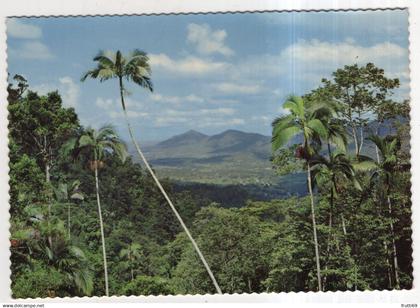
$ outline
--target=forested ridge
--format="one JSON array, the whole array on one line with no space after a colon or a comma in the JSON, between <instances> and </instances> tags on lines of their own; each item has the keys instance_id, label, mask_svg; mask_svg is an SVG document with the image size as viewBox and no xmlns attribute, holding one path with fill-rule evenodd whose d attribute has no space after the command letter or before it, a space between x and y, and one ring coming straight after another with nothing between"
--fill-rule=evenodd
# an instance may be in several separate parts
<instances>
[{"instance_id":1,"label":"forested ridge","mask_svg":"<svg viewBox=\"0 0 420 308\"><path fill-rule=\"evenodd\" d=\"M301 97L291 96L283 103L286 115L273 115L272 164L279 176L298 172L307 174L307 196L263 201L237 199L230 201L231 196L222 189L216 189L217 203L208 190L202 195L200 185L179 186L169 179L161 179L162 184L204 255L223 293L406 289L412 288L412 276L409 108L409 101L394 101L392 91L400 86L398 79L389 79L383 70L370 63L364 66L350 65L339 69L328 79L323 79L320 87ZM126 153L126 147L111 124L97 130L82 126L74 109L64 107L58 91L42 95L36 94L23 76L15 75L8 86L11 232L10 241L13 297L103 296L109 288L109 295L193 294L216 293L215 288L197 254L149 172ZM377 132L385 122L388 132L379 136L374 131L367 135L365 128L373 123L377 123ZM372 156L363 155L367 140L376 147ZM106 262L108 279L104 278L104 258ZM299 144L291 144L295 136L299 136Z\"/></svg>"}]
</instances>

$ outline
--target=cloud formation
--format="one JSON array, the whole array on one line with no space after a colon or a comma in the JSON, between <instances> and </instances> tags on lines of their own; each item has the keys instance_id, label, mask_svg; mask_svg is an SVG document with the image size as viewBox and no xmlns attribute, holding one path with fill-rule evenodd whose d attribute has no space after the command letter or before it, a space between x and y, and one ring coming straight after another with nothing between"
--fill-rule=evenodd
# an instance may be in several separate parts
<instances>
[{"instance_id":1,"label":"cloud formation","mask_svg":"<svg viewBox=\"0 0 420 308\"><path fill-rule=\"evenodd\" d=\"M36 26L25 23L16 18L8 18L6 22L7 32L7 33L10 37L22 39L37 39L41 38L42 34L42 32L40 28Z\"/></svg>"},{"instance_id":2,"label":"cloud formation","mask_svg":"<svg viewBox=\"0 0 420 308\"><path fill-rule=\"evenodd\" d=\"M178 59L173 59L163 53L159 54L150 54L149 56L151 65L154 69L159 70L163 70L170 73L188 76L188 77L195 76L206 75L212 73L219 73L225 69L228 65L227 63L214 61L193 56L189 56L184 58Z\"/></svg>"},{"instance_id":3,"label":"cloud formation","mask_svg":"<svg viewBox=\"0 0 420 308\"><path fill-rule=\"evenodd\" d=\"M260 85L255 85L257 84L250 85L240 84L228 82L223 82L218 84L214 84L213 87L218 91L225 94L254 94L259 93L262 89Z\"/></svg>"},{"instance_id":4,"label":"cloud formation","mask_svg":"<svg viewBox=\"0 0 420 308\"><path fill-rule=\"evenodd\" d=\"M16 49L11 49L10 54L25 59L40 60L51 59L54 57L47 46L44 44L38 41L25 41Z\"/></svg>"},{"instance_id":5,"label":"cloud formation","mask_svg":"<svg viewBox=\"0 0 420 308\"><path fill-rule=\"evenodd\" d=\"M6 22L7 24L7 35L12 38L16 38L24 41L19 43L18 43L17 47L9 47L8 52L9 56L15 56L21 59L38 60L43 60L50 59L54 57L47 45L46 45L39 40L42 38L42 31L40 27L23 22L17 18L8 18Z\"/></svg>"},{"instance_id":6,"label":"cloud formation","mask_svg":"<svg viewBox=\"0 0 420 308\"><path fill-rule=\"evenodd\" d=\"M50 92L57 90L61 96L64 106L67 107L77 108L79 106L80 88L78 84L74 82L72 78L68 76L64 76L59 78L58 79L58 83L54 84L42 84L31 86L32 89L40 95L45 95Z\"/></svg>"},{"instance_id":7,"label":"cloud formation","mask_svg":"<svg viewBox=\"0 0 420 308\"><path fill-rule=\"evenodd\" d=\"M205 100L201 97L198 96L194 94L192 94L185 96L167 96L156 93L150 95L151 100L157 102L169 103L173 104L188 103L203 103Z\"/></svg>"},{"instance_id":8,"label":"cloud formation","mask_svg":"<svg viewBox=\"0 0 420 308\"><path fill-rule=\"evenodd\" d=\"M187 36L187 42L195 46L198 53L205 55L216 54L220 54L226 56L230 56L234 54L234 52L232 49L225 45L225 40L227 36L227 32L224 30L212 30L208 24L198 24L192 23L187 26L188 33Z\"/></svg>"},{"instance_id":9,"label":"cloud formation","mask_svg":"<svg viewBox=\"0 0 420 308\"><path fill-rule=\"evenodd\" d=\"M64 77L59 78L60 87L62 95L63 102L65 106L70 107L76 108L78 106L78 102L80 94L80 90L79 85L75 83L71 77L66 76Z\"/></svg>"}]
</instances>

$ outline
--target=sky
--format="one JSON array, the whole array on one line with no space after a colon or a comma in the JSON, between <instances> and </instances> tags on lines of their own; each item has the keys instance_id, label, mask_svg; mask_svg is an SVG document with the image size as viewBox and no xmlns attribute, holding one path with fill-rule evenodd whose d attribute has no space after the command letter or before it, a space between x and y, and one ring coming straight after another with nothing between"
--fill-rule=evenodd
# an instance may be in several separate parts
<instances>
[{"instance_id":1,"label":"sky","mask_svg":"<svg viewBox=\"0 0 420 308\"><path fill-rule=\"evenodd\" d=\"M230 129L271 135L271 120L284 113L281 105L290 94L302 95L319 86L322 78L331 78L331 73L345 65L357 63L361 65L371 62L384 69L387 77L400 78L401 86L395 93L395 99L402 100L409 97L408 28L408 12L404 10L329 12L292 12L180 15L142 16L11 18L7 20L8 69L9 75L20 74L27 78L31 89L43 94L56 90L61 93L65 107L74 107L83 125L97 128L105 124L113 123L124 138L128 139L120 103L117 80L109 80L102 83L97 80L80 81L81 75L95 66L92 58L101 50L120 50L124 53L140 48L149 54L152 71L153 93L133 84L125 84L130 94L126 99L129 117L139 141L159 141L192 129L211 135Z\"/></svg>"}]
</instances>

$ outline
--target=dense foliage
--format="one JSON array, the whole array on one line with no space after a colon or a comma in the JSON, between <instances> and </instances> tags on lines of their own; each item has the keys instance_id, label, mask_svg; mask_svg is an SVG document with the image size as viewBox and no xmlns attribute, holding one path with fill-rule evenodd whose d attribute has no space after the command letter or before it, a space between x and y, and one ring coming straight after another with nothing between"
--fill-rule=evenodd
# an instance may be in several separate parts
<instances>
[{"instance_id":1,"label":"dense foliage","mask_svg":"<svg viewBox=\"0 0 420 308\"><path fill-rule=\"evenodd\" d=\"M274 122L272 167L280 174L307 172L308 176L308 196L260 201L253 200L253 192L243 196L234 195L248 190L232 186L231 190L193 185L181 186L166 179L161 182L170 196L207 260L223 292L265 292L357 290L407 288L412 287L411 211L408 102L392 102L390 90L400 83L396 80L387 80L382 70L370 64L363 67L347 66L334 73L331 81L324 80L322 86L305 96L288 100L284 107L292 111L287 119L277 118ZM54 91L42 97L32 91L23 77L17 75L9 86L10 188L12 287L14 297L89 296L105 295L104 259L100 225L103 224L110 295L131 295L216 293L214 287L194 249L150 175L129 157L122 161L118 150L102 149L101 157L92 157L92 151L79 151L77 146L69 147L69 142L91 134L91 130L80 125L74 109L63 107L60 94ZM385 122L389 129L375 137L367 129L371 122L362 113L371 114L373 123L379 127ZM102 223L98 217L98 192L100 196ZM347 90L352 96L343 97Z\"/></svg>"}]
</instances>

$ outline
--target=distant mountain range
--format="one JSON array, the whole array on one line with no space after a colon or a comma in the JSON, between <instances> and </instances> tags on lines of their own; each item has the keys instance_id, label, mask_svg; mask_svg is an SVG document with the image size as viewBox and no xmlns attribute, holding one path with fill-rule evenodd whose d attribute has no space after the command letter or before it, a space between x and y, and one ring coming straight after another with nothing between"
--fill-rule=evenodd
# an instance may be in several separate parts
<instances>
[{"instance_id":1,"label":"distant mountain range","mask_svg":"<svg viewBox=\"0 0 420 308\"><path fill-rule=\"evenodd\" d=\"M212 184L223 184L264 185L268 186L277 185L281 180L284 184L285 178L280 180L273 170L270 160L271 152L271 137L259 134L230 129L221 133L210 136L194 130L190 130L182 134L174 136L161 142L144 144L144 152L149 161L158 172L160 177L168 177L180 182ZM375 149L372 142L365 140L362 153L375 158ZM372 122L365 129L365 137L375 133L377 124ZM390 132L388 123L383 123L379 130L379 135L385 135ZM349 151L354 152L354 145L349 135ZM290 143L300 142L301 136L296 136ZM294 178L289 182L295 182L296 173L286 177Z\"/></svg>"},{"instance_id":2,"label":"distant mountain range","mask_svg":"<svg viewBox=\"0 0 420 308\"><path fill-rule=\"evenodd\" d=\"M144 152L149 161L158 172L160 176L167 176L179 181L218 184L268 184L273 182L277 177L273 171L269 160L271 153L271 137L255 133L251 133L235 130L227 130L219 134L210 136L194 130L190 130L182 134L174 136L164 141L154 144L144 145Z\"/></svg>"},{"instance_id":3,"label":"distant mountain range","mask_svg":"<svg viewBox=\"0 0 420 308\"><path fill-rule=\"evenodd\" d=\"M220 162L227 159L230 159L236 156L251 156L256 159L263 160L267 160L270 156L270 145L271 137L266 136L254 133L248 133L236 130L227 130L217 135L209 136L194 130L190 130L185 133L174 136L169 139L154 145L146 147L145 151L155 165L171 165L171 158L177 163L180 159L197 162Z\"/></svg>"}]
</instances>

